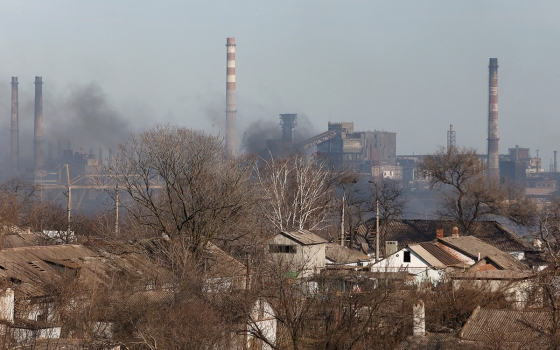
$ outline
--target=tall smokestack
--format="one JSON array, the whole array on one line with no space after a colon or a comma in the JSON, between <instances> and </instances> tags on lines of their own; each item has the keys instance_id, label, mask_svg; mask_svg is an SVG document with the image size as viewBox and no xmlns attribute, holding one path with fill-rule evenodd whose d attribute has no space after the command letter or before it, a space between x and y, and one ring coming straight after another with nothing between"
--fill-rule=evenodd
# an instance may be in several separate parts
<instances>
[{"instance_id":1,"label":"tall smokestack","mask_svg":"<svg viewBox=\"0 0 560 350\"><path fill-rule=\"evenodd\" d=\"M35 109L34 132L34 166L35 170L39 170L44 166L43 151L43 114L42 91L42 83L43 85L42 77L36 76L35 79Z\"/></svg>"},{"instance_id":2,"label":"tall smokestack","mask_svg":"<svg viewBox=\"0 0 560 350\"><path fill-rule=\"evenodd\" d=\"M455 148L456 146L456 135L455 137L456 132L453 130L453 126L451 123L449 131L447 133L447 148L448 152L451 148Z\"/></svg>"},{"instance_id":3,"label":"tall smokestack","mask_svg":"<svg viewBox=\"0 0 560 350\"><path fill-rule=\"evenodd\" d=\"M12 81L11 83L12 87L11 102L11 165L12 171L19 171L19 123L18 100L18 77L12 77Z\"/></svg>"},{"instance_id":4,"label":"tall smokestack","mask_svg":"<svg viewBox=\"0 0 560 350\"><path fill-rule=\"evenodd\" d=\"M553 171L556 172L557 172L557 152L555 149L554 154L554 166Z\"/></svg>"},{"instance_id":5,"label":"tall smokestack","mask_svg":"<svg viewBox=\"0 0 560 350\"><path fill-rule=\"evenodd\" d=\"M297 124L297 114L280 114L280 120L281 120L280 124L282 127L282 140L285 141L293 143L294 141L294 131L295 127Z\"/></svg>"},{"instance_id":6,"label":"tall smokestack","mask_svg":"<svg viewBox=\"0 0 560 350\"><path fill-rule=\"evenodd\" d=\"M498 65L497 58L490 58L489 67L489 100L488 123L488 175L489 179L498 180L500 175L499 171L498 126Z\"/></svg>"},{"instance_id":7,"label":"tall smokestack","mask_svg":"<svg viewBox=\"0 0 560 350\"><path fill-rule=\"evenodd\" d=\"M237 149L236 132L236 103L235 80L235 38L227 38L227 66L226 89L226 149L229 155L235 154Z\"/></svg>"}]
</instances>

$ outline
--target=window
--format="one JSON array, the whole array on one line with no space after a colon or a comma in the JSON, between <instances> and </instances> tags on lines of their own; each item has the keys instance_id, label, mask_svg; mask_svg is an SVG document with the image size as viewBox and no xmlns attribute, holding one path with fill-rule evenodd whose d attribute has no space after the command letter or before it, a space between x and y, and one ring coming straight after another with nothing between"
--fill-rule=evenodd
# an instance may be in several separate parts
<instances>
[{"instance_id":1,"label":"window","mask_svg":"<svg viewBox=\"0 0 560 350\"><path fill-rule=\"evenodd\" d=\"M410 263L411 261L411 255L410 251L404 251L403 260L405 262L406 262Z\"/></svg>"},{"instance_id":2,"label":"window","mask_svg":"<svg viewBox=\"0 0 560 350\"><path fill-rule=\"evenodd\" d=\"M269 252L272 253L288 253L295 254L298 248L294 245L284 245L274 244L270 244L269 247Z\"/></svg>"}]
</instances>

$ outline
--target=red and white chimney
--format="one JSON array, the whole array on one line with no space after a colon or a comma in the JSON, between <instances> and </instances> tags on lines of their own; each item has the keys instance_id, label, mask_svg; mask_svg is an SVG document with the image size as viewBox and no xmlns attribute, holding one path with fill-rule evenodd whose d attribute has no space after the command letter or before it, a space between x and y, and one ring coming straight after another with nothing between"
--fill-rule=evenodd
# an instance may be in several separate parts
<instances>
[{"instance_id":1,"label":"red and white chimney","mask_svg":"<svg viewBox=\"0 0 560 350\"><path fill-rule=\"evenodd\" d=\"M226 86L226 149L229 155L234 155L237 151L236 128L236 89L235 85L236 81L235 68L235 38L227 38L227 63Z\"/></svg>"}]
</instances>

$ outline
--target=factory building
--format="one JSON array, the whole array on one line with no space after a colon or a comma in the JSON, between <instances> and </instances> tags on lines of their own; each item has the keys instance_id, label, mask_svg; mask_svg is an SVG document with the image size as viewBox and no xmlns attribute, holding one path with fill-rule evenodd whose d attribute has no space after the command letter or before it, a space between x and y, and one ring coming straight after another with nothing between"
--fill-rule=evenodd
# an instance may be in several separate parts
<instances>
[{"instance_id":1,"label":"factory building","mask_svg":"<svg viewBox=\"0 0 560 350\"><path fill-rule=\"evenodd\" d=\"M384 173L387 171L391 172L396 170L389 167L396 167L396 133L383 131L372 131L354 132L354 122L329 122L328 126L328 130L336 133L336 136L321 142L317 144L317 152L328 158L332 165L338 168L343 168L356 171L373 174L376 168L378 173L380 167L387 168L380 171Z\"/></svg>"}]
</instances>

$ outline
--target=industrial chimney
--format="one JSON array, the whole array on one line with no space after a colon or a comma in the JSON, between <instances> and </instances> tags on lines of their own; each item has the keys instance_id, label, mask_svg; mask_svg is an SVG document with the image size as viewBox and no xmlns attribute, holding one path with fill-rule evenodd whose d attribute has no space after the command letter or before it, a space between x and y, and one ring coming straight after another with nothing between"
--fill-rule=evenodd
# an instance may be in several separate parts
<instances>
[{"instance_id":1,"label":"industrial chimney","mask_svg":"<svg viewBox=\"0 0 560 350\"><path fill-rule=\"evenodd\" d=\"M35 170L40 170L44 166L43 153L43 114L42 91L42 83L43 85L42 77L36 75L35 80L35 109L34 132L34 166Z\"/></svg>"},{"instance_id":2,"label":"industrial chimney","mask_svg":"<svg viewBox=\"0 0 560 350\"><path fill-rule=\"evenodd\" d=\"M294 131L295 127L297 124L297 114L280 114L280 120L281 120L280 124L282 128L282 140L284 141L293 143L294 139Z\"/></svg>"},{"instance_id":3,"label":"industrial chimney","mask_svg":"<svg viewBox=\"0 0 560 350\"><path fill-rule=\"evenodd\" d=\"M453 130L453 126L451 123L449 131L447 133L447 146L448 152L451 148L455 148L456 146L456 140L455 131Z\"/></svg>"},{"instance_id":4,"label":"industrial chimney","mask_svg":"<svg viewBox=\"0 0 560 350\"><path fill-rule=\"evenodd\" d=\"M227 63L226 86L226 149L229 155L235 154L237 149L236 134L236 103L235 80L235 38L227 38Z\"/></svg>"},{"instance_id":5,"label":"industrial chimney","mask_svg":"<svg viewBox=\"0 0 560 350\"><path fill-rule=\"evenodd\" d=\"M19 129L18 94L18 77L12 77L12 81L11 83L12 87L11 100L11 165L12 171L19 171Z\"/></svg>"},{"instance_id":6,"label":"industrial chimney","mask_svg":"<svg viewBox=\"0 0 560 350\"><path fill-rule=\"evenodd\" d=\"M498 126L498 67L497 58L490 58L489 67L489 97L488 120L488 179L498 180L500 175L499 171Z\"/></svg>"}]
</instances>

